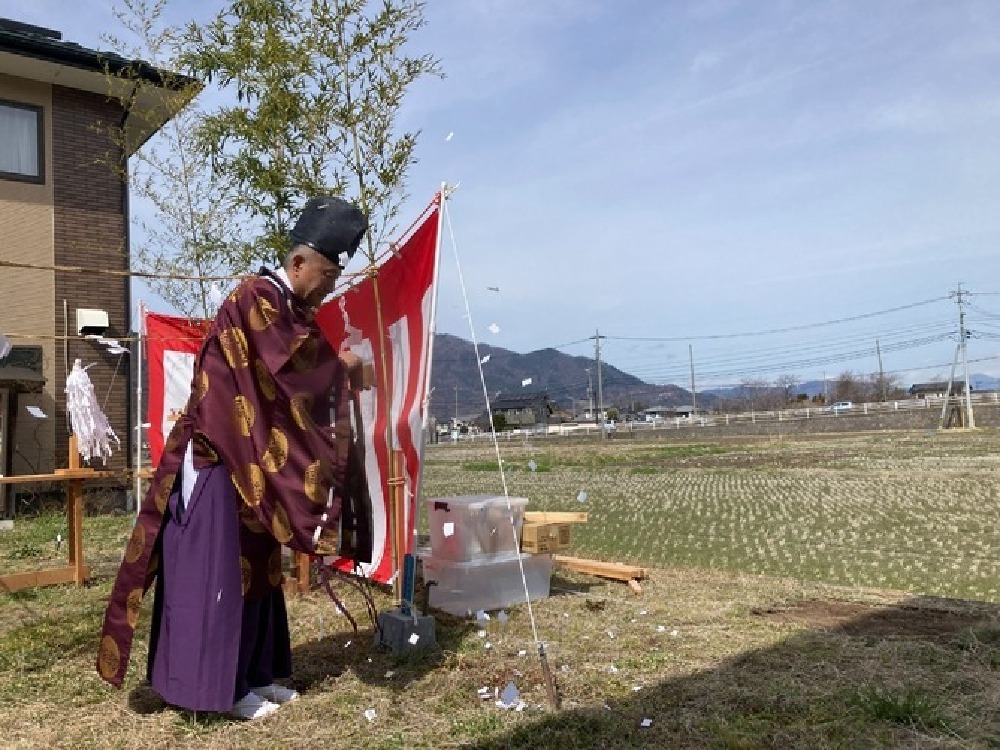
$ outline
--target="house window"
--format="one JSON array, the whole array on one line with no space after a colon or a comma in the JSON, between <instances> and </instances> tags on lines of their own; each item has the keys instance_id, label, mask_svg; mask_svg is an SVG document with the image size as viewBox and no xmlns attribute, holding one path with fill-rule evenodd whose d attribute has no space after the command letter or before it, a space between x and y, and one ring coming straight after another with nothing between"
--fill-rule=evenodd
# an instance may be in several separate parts
<instances>
[{"instance_id":1,"label":"house window","mask_svg":"<svg viewBox=\"0 0 1000 750\"><path fill-rule=\"evenodd\" d=\"M36 106L0 100L0 178L40 183L44 181L42 110L41 106Z\"/></svg>"}]
</instances>

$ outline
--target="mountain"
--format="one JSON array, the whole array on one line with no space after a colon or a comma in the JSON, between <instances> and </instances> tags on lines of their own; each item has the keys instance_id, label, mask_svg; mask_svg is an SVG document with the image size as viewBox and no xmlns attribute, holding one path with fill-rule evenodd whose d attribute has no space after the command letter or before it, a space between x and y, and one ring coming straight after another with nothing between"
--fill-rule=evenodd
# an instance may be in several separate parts
<instances>
[{"instance_id":1,"label":"mountain","mask_svg":"<svg viewBox=\"0 0 1000 750\"><path fill-rule=\"evenodd\" d=\"M571 356L550 348L521 354L503 348L480 344L478 360L473 343L451 334L438 333L434 340L430 413L441 422L456 416L465 420L486 412L486 400L478 366L479 360L489 358L481 367L491 402L502 395L524 395L545 391L552 401L571 412L583 411L589 405L588 390L592 388L594 405L598 400L598 375L595 361L589 357ZM605 406L615 406L622 410L691 404L690 392L677 386L649 384L606 363L601 364L601 389ZM699 393L699 406L704 405Z\"/></svg>"}]
</instances>

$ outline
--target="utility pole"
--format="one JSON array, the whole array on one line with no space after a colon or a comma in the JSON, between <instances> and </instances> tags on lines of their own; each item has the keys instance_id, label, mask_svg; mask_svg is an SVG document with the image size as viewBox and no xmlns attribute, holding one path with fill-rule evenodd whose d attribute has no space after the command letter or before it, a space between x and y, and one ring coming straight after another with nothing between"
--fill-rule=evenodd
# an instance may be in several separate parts
<instances>
[{"instance_id":1,"label":"utility pole","mask_svg":"<svg viewBox=\"0 0 1000 750\"><path fill-rule=\"evenodd\" d=\"M879 339L876 337L876 349L879 371L879 383L881 391L881 400L884 404L886 400L886 390L885 381Z\"/></svg>"},{"instance_id":2,"label":"utility pole","mask_svg":"<svg viewBox=\"0 0 1000 750\"><path fill-rule=\"evenodd\" d=\"M598 400L597 407L597 422L601 427L602 436L606 436L606 432L604 428L604 418L603 397L602 376L600 342L603 337L599 333L599 329L596 329L594 338L595 340L595 354L597 373L597 396Z\"/></svg>"},{"instance_id":3,"label":"utility pole","mask_svg":"<svg viewBox=\"0 0 1000 750\"><path fill-rule=\"evenodd\" d=\"M591 368L585 368L588 376L588 387L587 391L588 403L588 412L593 418L594 414L594 408L593 387L591 373Z\"/></svg>"},{"instance_id":4,"label":"utility pole","mask_svg":"<svg viewBox=\"0 0 1000 750\"><path fill-rule=\"evenodd\" d=\"M959 345L962 356L965 385L964 389L966 413L965 428L975 428L974 417L971 402L971 391L969 379L967 352L967 340L970 334L965 328L964 321L968 292L963 292L961 283L959 281L957 290L949 295L955 298L959 308Z\"/></svg>"},{"instance_id":5,"label":"utility pole","mask_svg":"<svg viewBox=\"0 0 1000 750\"><path fill-rule=\"evenodd\" d=\"M458 401L458 386L456 385L454 386L455 396L455 408L454 425L457 430L458 427L459 418Z\"/></svg>"},{"instance_id":6,"label":"utility pole","mask_svg":"<svg viewBox=\"0 0 1000 750\"><path fill-rule=\"evenodd\" d=\"M692 415L691 413L692 420L696 416L697 410L697 405L695 385L695 380L693 360L693 348L691 344L689 344L689 354L690 372L691 384L692 406Z\"/></svg>"}]
</instances>

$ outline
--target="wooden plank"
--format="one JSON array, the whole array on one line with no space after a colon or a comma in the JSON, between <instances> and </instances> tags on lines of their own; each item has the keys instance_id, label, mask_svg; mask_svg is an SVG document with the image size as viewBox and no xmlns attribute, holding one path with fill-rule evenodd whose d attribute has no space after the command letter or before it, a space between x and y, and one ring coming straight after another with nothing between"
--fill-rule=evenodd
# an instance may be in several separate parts
<instances>
[{"instance_id":1,"label":"wooden plank","mask_svg":"<svg viewBox=\"0 0 1000 750\"><path fill-rule=\"evenodd\" d=\"M646 573L643 568L624 564L579 558L560 555L554 555L555 562L578 572L625 581L644 579Z\"/></svg>"},{"instance_id":2,"label":"wooden plank","mask_svg":"<svg viewBox=\"0 0 1000 750\"><path fill-rule=\"evenodd\" d=\"M588 517L588 512L583 512L529 511L524 513L524 520L531 523L587 523Z\"/></svg>"},{"instance_id":3,"label":"wooden plank","mask_svg":"<svg viewBox=\"0 0 1000 750\"><path fill-rule=\"evenodd\" d=\"M73 565L57 568L13 574L9 574L0 576L0 592L7 593L26 588L74 582L78 571ZM89 570L84 566L83 571L84 577L89 577Z\"/></svg>"},{"instance_id":4,"label":"wooden plank","mask_svg":"<svg viewBox=\"0 0 1000 750\"><path fill-rule=\"evenodd\" d=\"M29 475L23 475L0 477L0 484L19 484L50 481L55 482L83 479L83 480L119 477L119 473L112 471L99 471L91 469L83 468L72 470L64 470L60 473Z\"/></svg>"}]
</instances>

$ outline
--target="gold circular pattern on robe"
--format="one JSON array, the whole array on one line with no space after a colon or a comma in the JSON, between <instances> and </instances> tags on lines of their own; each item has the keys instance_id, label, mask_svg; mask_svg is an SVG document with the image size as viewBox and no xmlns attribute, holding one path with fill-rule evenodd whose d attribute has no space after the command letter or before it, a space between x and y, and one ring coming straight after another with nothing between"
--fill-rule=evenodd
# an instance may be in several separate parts
<instances>
[{"instance_id":1,"label":"gold circular pattern on robe","mask_svg":"<svg viewBox=\"0 0 1000 750\"><path fill-rule=\"evenodd\" d=\"M285 544L292 539L292 533L290 523L285 509L280 505L275 505L272 517L272 532L274 536L280 543Z\"/></svg>"},{"instance_id":2,"label":"gold circular pattern on robe","mask_svg":"<svg viewBox=\"0 0 1000 750\"><path fill-rule=\"evenodd\" d=\"M233 473L231 479L246 505L258 506L263 498L265 485L264 473L258 465L252 463L246 465L245 470L239 474Z\"/></svg>"},{"instance_id":3,"label":"gold circular pattern on robe","mask_svg":"<svg viewBox=\"0 0 1000 750\"><path fill-rule=\"evenodd\" d=\"M118 670L120 662L120 653L118 645L112 636L106 634L102 639L99 651L98 666L100 674L106 679L110 679L114 677Z\"/></svg>"},{"instance_id":4,"label":"gold circular pattern on robe","mask_svg":"<svg viewBox=\"0 0 1000 750\"><path fill-rule=\"evenodd\" d=\"M125 562L129 564L133 564L138 561L144 551L146 535L144 527L140 524L136 523L126 548L124 558Z\"/></svg>"},{"instance_id":5,"label":"gold circular pattern on robe","mask_svg":"<svg viewBox=\"0 0 1000 750\"><path fill-rule=\"evenodd\" d=\"M269 559L268 564L268 579L271 586L275 587L280 584L282 577L282 561L281 546L276 546Z\"/></svg>"},{"instance_id":6,"label":"gold circular pattern on robe","mask_svg":"<svg viewBox=\"0 0 1000 750\"><path fill-rule=\"evenodd\" d=\"M259 332L264 330L271 325L278 316L278 309L267 299L263 297L257 297L254 301L251 308L249 316L250 325L253 330Z\"/></svg>"},{"instance_id":7,"label":"gold circular pattern on robe","mask_svg":"<svg viewBox=\"0 0 1000 750\"><path fill-rule=\"evenodd\" d=\"M233 421L240 434L244 437L250 437L252 428L255 422L255 410L250 400L246 396L240 395L236 395L233 401L232 410Z\"/></svg>"},{"instance_id":8,"label":"gold circular pattern on robe","mask_svg":"<svg viewBox=\"0 0 1000 750\"><path fill-rule=\"evenodd\" d=\"M329 468L324 460L320 459L307 466L304 475L304 492L311 501L318 504L325 504L328 498L329 487L332 480Z\"/></svg>"},{"instance_id":9,"label":"gold circular pattern on robe","mask_svg":"<svg viewBox=\"0 0 1000 750\"><path fill-rule=\"evenodd\" d=\"M315 367L318 353L319 345L318 339L312 336L304 335L298 339L298 343L291 356L292 366L299 372L309 371Z\"/></svg>"},{"instance_id":10,"label":"gold circular pattern on robe","mask_svg":"<svg viewBox=\"0 0 1000 750\"><path fill-rule=\"evenodd\" d=\"M300 429L304 431L310 431L314 429L316 425L311 416L311 410L314 402L314 398L313 394L304 392L293 395L290 400L291 411L295 422Z\"/></svg>"},{"instance_id":11,"label":"gold circular pattern on robe","mask_svg":"<svg viewBox=\"0 0 1000 750\"><path fill-rule=\"evenodd\" d=\"M255 511L248 505L245 504L240 507L239 514L242 523L251 533L266 533L265 527L259 520Z\"/></svg>"},{"instance_id":12,"label":"gold circular pattern on robe","mask_svg":"<svg viewBox=\"0 0 1000 750\"><path fill-rule=\"evenodd\" d=\"M288 459L288 440L285 434L279 428L272 428L270 432L267 447L261 459L261 464L266 471L273 473L281 471Z\"/></svg>"},{"instance_id":13,"label":"gold circular pattern on robe","mask_svg":"<svg viewBox=\"0 0 1000 750\"><path fill-rule=\"evenodd\" d=\"M169 497L172 491L176 477L176 473L166 475L162 478L160 483L157 488L155 498L155 503L158 510L161 514L165 511Z\"/></svg>"},{"instance_id":14,"label":"gold circular pattern on robe","mask_svg":"<svg viewBox=\"0 0 1000 750\"><path fill-rule=\"evenodd\" d=\"M249 351L246 336L241 329L233 327L220 332L219 340L229 367L235 369L249 366Z\"/></svg>"},{"instance_id":15,"label":"gold circular pattern on robe","mask_svg":"<svg viewBox=\"0 0 1000 750\"><path fill-rule=\"evenodd\" d=\"M277 390L274 380L266 365L260 358L255 360L254 367L259 387L261 392L268 401L272 401L275 399Z\"/></svg>"},{"instance_id":16,"label":"gold circular pattern on robe","mask_svg":"<svg viewBox=\"0 0 1000 750\"><path fill-rule=\"evenodd\" d=\"M208 375L205 371L201 371L195 378L193 385L193 390L195 398L195 403L200 403L208 393L209 387L209 379Z\"/></svg>"},{"instance_id":17,"label":"gold circular pattern on robe","mask_svg":"<svg viewBox=\"0 0 1000 750\"><path fill-rule=\"evenodd\" d=\"M241 577L242 593L244 597L250 589L252 584L252 567L249 561L246 557L242 556L240 558Z\"/></svg>"},{"instance_id":18,"label":"gold circular pattern on robe","mask_svg":"<svg viewBox=\"0 0 1000 750\"><path fill-rule=\"evenodd\" d=\"M140 607L143 596L143 592L141 588L136 588L129 593L126 600L126 619L130 628L135 629L138 622Z\"/></svg>"}]
</instances>

